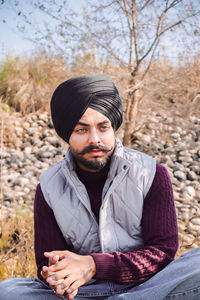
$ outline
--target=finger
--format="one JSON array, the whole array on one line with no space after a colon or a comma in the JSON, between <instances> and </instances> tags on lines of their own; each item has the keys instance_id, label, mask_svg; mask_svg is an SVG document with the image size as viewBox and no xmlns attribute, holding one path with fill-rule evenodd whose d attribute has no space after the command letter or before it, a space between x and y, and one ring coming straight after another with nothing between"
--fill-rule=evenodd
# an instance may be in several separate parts
<instances>
[{"instance_id":1,"label":"finger","mask_svg":"<svg viewBox=\"0 0 200 300\"><path fill-rule=\"evenodd\" d=\"M59 256L58 255L54 255L50 257L49 258L49 266L50 266L57 263L59 260Z\"/></svg>"},{"instance_id":2,"label":"finger","mask_svg":"<svg viewBox=\"0 0 200 300\"><path fill-rule=\"evenodd\" d=\"M67 278L63 280L61 284L57 285L56 291L57 291L59 295L64 295L64 294L66 290L67 289L69 288L74 281L74 280L73 276L68 276Z\"/></svg>"},{"instance_id":3,"label":"finger","mask_svg":"<svg viewBox=\"0 0 200 300\"><path fill-rule=\"evenodd\" d=\"M54 284L61 279L65 279L68 275L69 277L69 271L67 269L63 269L63 270L55 272L51 272L47 273L49 274L48 279L48 281L51 285L52 283Z\"/></svg>"},{"instance_id":4,"label":"finger","mask_svg":"<svg viewBox=\"0 0 200 300\"><path fill-rule=\"evenodd\" d=\"M41 272L42 277L45 279L47 278L48 274L48 267L47 266L43 266Z\"/></svg>"},{"instance_id":5,"label":"finger","mask_svg":"<svg viewBox=\"0 0 200 300\"><path fill-rule=\"evenodd\" d=\"M45 266L43 266L40 274L41 274L44 279L45 279L50 275L51 275L49 268L50 266L57 263L59 258L58 256L53 256L53 257L49 259L49 267Z\"/></svg>"},{"instance_id":6,"label":"finger","mask_svg":"<svg viewBox=\"0 0 200 300\"><path fill-rule=\"evenodd\" d=\"M54 290L55 292L57 287L56 285L50 285L49 283L50 288ZM59 280L59 284L61 284L63 280Z\"/></svg>"},{"instance_id":7,"label":"finger","mask_svg":"<svg viewBox=\"0 0 200 300\"><path fill-rule=\"evenodd\" d=\"M78 291L77 292L73 292L73 293L68 295L68 300L73 300L75 296L76 296Z\"/></svg>"},{"instance_id":8,"label":"finger","mask_svg":"<svg viewBox=\"0 0 200 300\"><path fill-rule=\"evenodd\" d=\"M81 285L81 283L77 280L78 281L74 281L70 286L67 290L66 288L66 292L69 294L71 294L75 291L78 290L78 289Z\"/></svg>"},{"instance_id":9,"label":"finger","mask_svg":"<svg viewBox=\"0 0 200 300\"><path fill-rule=\"evenodd\" d=\"M65 294L68 299L69 300L73 300L76 295L77 295L78 291L78 289L76 290L70 294L65 293L67 294Z\"/></svg>"},{"instance_id":10,"label":"finger","mask_svg":"<svg viewBox=\"0 0 200 300\"><path fill-rule=\"evenodd\" d=\"M64 256L69 255L67 254L71 252L68 251L67 250L63 251L58 251L44 252L44 256L48 258L54 255L57 255L61 258L66 257Z\"/></svg>"},{"instance_id":11,"label":"finger","mask_svg":"<svg viewBox=\"0 0 200 300\"><path fill-rule=\"evenodd\" d=\"M44 252L44 256L48 258L57 254L54 254L54 251L53 251L49 252Z\"/></svg>"},{"instance_id":12,"label":"finger","mask_svg":"<svg viewBox=\"0 0 200 300\"><path fill-rule=\"evenodd\" d=\"M51 275L51 273L49 269L49 267L45 266L43 266L40 274L41 274L44 279L48 278L47 277ZM57 258L54 258L56 259L52 260L49 262L49 266L52 264L57 262Z\"/></svg>"},{"instance_id":13,"label":"finger","mask_svg":"<svg viewBox=\"0 0 200 300\"><path fill-rule=\"evenodd\" d=\"M54 264L53 263L50 267L49 265L48 271L51 272L56 272L61 270L67 268L67 260L65 259L58 261Z\"/></svg>"}]
</instances>

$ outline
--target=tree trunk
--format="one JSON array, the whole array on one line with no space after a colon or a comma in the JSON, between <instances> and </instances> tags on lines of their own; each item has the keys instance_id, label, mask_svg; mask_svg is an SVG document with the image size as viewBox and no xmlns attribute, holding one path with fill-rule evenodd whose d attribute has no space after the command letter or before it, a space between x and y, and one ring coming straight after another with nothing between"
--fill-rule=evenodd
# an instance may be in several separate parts
<instances>
[{"instance_id":1,"label":"tree trunk","mask_svg":"<svg viewBox=\"0 0 200 300\"><path fill-rule=\"evenodd\" d=\"M138 110L138 105L140 100L139 89L137 88L134 89L134 86L136 86L136 80L132 79L130 81L129 88L130 86L130 91L127 96L127 99L125 113L125 122L124 129L123 144L126 146L130 146L131 144L131 136L133 133L135 129L136 123L136 118Z\"/></svg>"}]
</instances>

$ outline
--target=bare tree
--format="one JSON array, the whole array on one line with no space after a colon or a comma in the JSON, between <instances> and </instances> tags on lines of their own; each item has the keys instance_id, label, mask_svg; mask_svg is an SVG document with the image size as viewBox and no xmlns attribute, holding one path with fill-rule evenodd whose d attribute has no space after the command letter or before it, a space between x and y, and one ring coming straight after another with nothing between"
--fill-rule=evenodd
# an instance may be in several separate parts
<instances>
[{"instance_id":1,"label":"bare tree","mask_svg":"<svg viewBox=\"0 0 200 300\"><path fill-rule=\"evenodd\" d=\"M23 17L23 25L18 28L24 32L29 24L32 32L31 39L53 53L60 54L69 62L74 54L81 49L79 46L84 44L84 49L97 49L100 57L105 61L106 58L112 59L116 65L120 67L125 66L129 75L129 82L127 87L124 87L127 92L124 101L125 108L124 111L124 136L123 141L127 146L131 141L131 136L135 128L135 122L139 103L141 99L141 90L153 60L157 58L164 44L167 52L169 45L176 45L176 51L185 49L180 44L179 36L183 36L187 34L187 45L191 44L194 47L195 32L199 30L198 26L200 17L200 2L195 0L113 0L87 1L83 2L85 5L79 13L70 7L70 2L63 0L54 0L48 1L30 0L28 5L30 12L26 11L20 6L20 2L16 0L14 4L21 21ZM45 16L45 22L41 25L41 17L37 23L31 18L35 11Z\"/></svg>"},{"instance_id":2,"label":"bare tree","mask_svg":"<svg viewBox=\"0 0 200 300\"><path fill-rule=\"evenodd\" d=\"M187 31L191 32L188 38L189 43L189 37L193 36L193 26L196 28L195 22L199 21L200 13L199 5L195 5L196 1L172 0L159 1L155 0L114 0L106 1L101 1L101 5L95 5L91 3L92 13L88 13L87 20L89 20L88 25L88 31L91 37L91 41L97 45L101 50L106 52L120 64L127 65L130 76L129 84L125 101L125 114L124 135L123 142L127 145L131 143L131 136L135 128L135 122L139 103L142 97L140 92L146 76L151 66L152 62L159 53L159 46L163 45L163 37L172 38L175 45L177 34L185 35ZM92 33L89 28L94 28Z\"/></svg>"}]
</instances>

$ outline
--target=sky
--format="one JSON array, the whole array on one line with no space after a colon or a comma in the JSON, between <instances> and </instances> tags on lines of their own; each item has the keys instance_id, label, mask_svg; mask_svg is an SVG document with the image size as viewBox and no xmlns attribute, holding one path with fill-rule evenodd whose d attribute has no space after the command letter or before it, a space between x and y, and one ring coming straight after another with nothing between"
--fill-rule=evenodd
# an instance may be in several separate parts
<instances>
[{"instance_id":1,"label":"sky","mask_svg":"<svg viewBox=\"0 0 200 300\"><path fill-rule=\"evenodd\" d=\"M7 4L7 2L5 2L5 4L0 6L0 60L4 59L7 55L17 55L24 54L31 49L32 49L32 43L28 42L28 41L23 39L20 35L16 28L17 20L16 16Z\"/></svg>"},{"instance_id":2,"label":"sky","mask_svg":"<svg viewBox=\"0 0 200 300\"><path fill-rule=\"evenodd\" d=\"M17 28L17 24L18 24L22 16L17 16L16 9L14 4L15 0L0 0L0 63L9 55L14 56L24 56L22 55L28 56L36 50L34 44L26 39L22 35ZM172 59L176 59L177 48L173 47L173 43L170 45L166 38L164 46L167 48L167 53L168 57ZM82 8L83 4L87 3L87 0L68 0L69 4L75 11L80 12ZM29 8L29 0L19 0L21 8ZM37 17L39 24L42 17L42 14L38 14ZM200 0L192 0L196 3L200 4ZM1 3L5 3L2 6ZM180 37L176 37L177 40ZM57 0L58 2L62 0ZM187 39L189 38L187 35ZM198 43L199 45L199 38ZM199 30L200 33L200 27Z\"/></svg>"},{"instance_id":3,"label":"sky","mask_svg":"<svg viewBox=\"0 0 200 300\"><path fill-rule=\"evenodd\" d=\"M14 4L14 0L4 0L4 4L0 6L0 61L2 61L8 56L23 56L23 55L27 56L33 52L34 52L35 48L34 44L24 38L22 34L18 30L16 26L19 21L19 17L14 13L15 8ZM80 11L82 6L83 0L67 0L70 4L75 10ZM26 1L24 0L20 0L20 5L24 6ZM3 1L1 0L0 3Z\"/></svg>"}]
</instances>

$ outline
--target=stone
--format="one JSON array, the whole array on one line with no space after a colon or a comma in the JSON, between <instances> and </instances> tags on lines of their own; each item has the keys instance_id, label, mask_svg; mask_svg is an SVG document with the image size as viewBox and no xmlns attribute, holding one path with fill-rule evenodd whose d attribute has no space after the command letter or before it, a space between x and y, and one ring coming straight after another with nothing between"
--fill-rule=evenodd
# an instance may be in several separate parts
<instances>
[{"instance_id":1,"label":"stone","mask_svg":"<svg viewBox=\"0 0 200 300\"><path fill-rule=\"evenodd\" d=\"M27 194L29 194L30 193L30 189L27 187L24 188L24 193Z\"/></svg>"},{"instance_id":2,"label":"stone","mask_svg":"<svg viewBox=\"0 0 200 300\"><path fill-rule=\"evenodd\" d=\"M22 126L24 126L22 127L26 129L30 127L30 123L28 122L23 122Z\"/></svg>"},{"instance_id":3,"label":"stone","mask_svg":"<svg viewBox=\"0 0 200 300\"><path fill-rule=\"evenodd\" d=\"M185 190L187 193L188 194L191 196L195 196L195 190L192 186L188 186L184 188L186 189Z\"/></svg>"},{"instance_id":4,"label":"stone","mask_svg":"<svg viewBox=\"0 0 200 300\"><path fill-rule=\"evenodd\" d=\"M180 134L179 133L175 133L175 132L171 134L171 138L175 139L179 139L180 138Z\"/></svg>"},{"instance_id":5,"label":"stone","mask_svg":"<svg viewBox=\"0 0 200 300\"><path fill-rule=\"evenodd\" d=\"M178 157L177 161L181 163L186 163L183 165L188 165L189 163L193 161L193 159L189 156L178 156Z\"/></svg>"},{"instance_id":6,"label":"stone","mask_svg":"<svg viewBox=\"0 0 200 300\"><path fill-rule=\"evenodd\" d=\"M194 217L196 218L192 218L190 222L194 225L199 225L200 227L200 217Z\"/></svg>"},{"instance_id":7,"label":"stone","mask_svg":"<svg viewBox=\"0 0 200 300\"><path fill-rule=\"evenodd\" d=\"M191 181L194 181L198 179L198 175L193 171L189 171L191 170L187 171L187 179Z\"/></svg>"},{"instance_id":8,"label":"stone","mask_svg":"<svg viewBox=\"0 0 200 300\"><path fill-rule=\"evenodd\" d=\"M50 131L51 130L48 129L44 130L42 134L43 134L43 137L47 137L51 135L50 132Z\"/></svg>"},{"instance_id":9,"label":"stone","mask_svg":"<svg viewBox=\"0 0 200 300\"><path fill-rule=\"evenodd\" d=\"M18 185L22 187L26 186L29 182L29 179L24 177L19 177L15 180L14 184Z\"/></svg>"},{"instance_id":10,"label":"stone","mask_svg":"<svg viewBox=\"0 0 200 300\"><path fill-rule=\"evenodd\" d=\"M27 131L29 135L33 135L33 134L38 132L38 128L36 127L29 127L31 128L27 128Z\"/></svg>"},{"instance_id":11,"label":"stone","mask_svg":"<svg viewBox=\"0 0 200 300\"><path fill-rule=\"evenodd\" d=\"M181 164L177 162L176 162L173 168L174 173L176 171L184 171L185 173L185 167Z\"/></svg>"},{"instance_id":12,"label":"stone","mask_svg":"<svg viewBox=\"0 0 200 300\"><path fill-rule=\"evenodd\" d=\"M184 243L182 244L185 245L192 245L195 239L195 237L191 234L186 234L188 235L181 233L179 233L179 236L180 244Z\"/></svg>"},{"instance_id":13,"label":"stone","mask_svg":"<svg viewBox=\"0 0 200 300\"><path fill-rule=\"evenodd\" d=\"M182 212L184 213L180 213L180 217L178 216L181 220L186 221L188 221L190 218L189 212Z\"/></svg>"},{"instance_id":14,"label":"stone","mask_svg":"<svg viewBox=\"0 0 200 300\"><path fill-rule=\"evenodd\" d=\"M179 181L184 181L186 178L186 176L184 172L180 171L176 171L175 170L174 175Z\"/></svg>"},{"instance_id":15,"label":"stone","mask_svg":"<svg viewBox=\"0 0 200 300\"><path fill-rule=\"evenodd\" d=\"M198 140L200 123L200 118L191 116L183 119L179 111L174 111L172 115L167 111L161 112L153 111L150 116L144 109L143 119L140 123L140 130L133 134L135 138L133 148L153 156L166 167L170 175L173 187L180 239L180 245L187 248L200 246L200 157L200 140ZM36 187L39 181L39 175L51 165L62 159L66 152L66 144L56 136L49 113L43 112L39 112L22 119L20 114L15 114L15 119L12 123L13 128L12 139L0 149L0 154L2 162L1 172L3 187L3 194L4 206L10 207L26 203L32 206ZM120 139L123 140L123 130L121 129Z\"/></svg>"},{"instance_id":16,"label":"stone","mask_svg":"<svg viewBox=\"0 0 200 300\"><path fill-rule=\"evenodd\" d=\"M189 223L187 227L188 232L193 235L195 235L195 236L200 234L200 225L194 225L191 223Z\"/></svg>"},{"instance_id":17,"label":"stone","mask_svg":"<svg viewBox=\"0 0 200 300\"><path fill-rule=\"evenodd\" d=\"M45 140L46 141L52 145L56 147L59 147L60 146L60 142L57 137L53 137L49 136L51 137L46 137Z\"/></svg>"},{"instance_id":18,"label":"stone","mask_svg":"<svg viewBox=\"0 0 200 300\"><path fill-rule=\"evenodd\" d=\"M15 130L18 137L20 137L23 133L23 128L19 127L16 127Z\"/></svg>"},{"instance_id":19,"label":"stone","mask_svg":"<svg viewBox=\"0 0 200 300\"><path fill-rule=\"evenodd\" d=\"M186 228L186 224L183 222L179 220L178 222L178 226L179 232L184 232Z\"/></svg>"},{"instance_id":20,"label":"stone","mask_svg":"<svg viewBox=\"0 0 200 300\"><path fill-rule=\"evenodd\" d=\"M50 158L54 156L52 152L41 152L40 155L41 158Z\"/></svg>"},{"instance_id":21,"label":"stone","mask_svg":"<svg viewBox=\"0 0 200 300\"><path fill-rule=\"evenodd\" d=\"M32 147L26 147L24 150L25 155L26 154L30 154L32 151Z\"/></svg>"},{"instance_id":22,"label":"stone","mask_svg":"<svg viewBox=\"0 0 200 300\"><path fill-rule=\"evenodd\" d=\"M191 156L190 152L187 150L182 150L184 151L180 151L178 155L181 156Z\"/></svg>"},{"instance_id":23,"label":"stone","mask_svg":"<svg viewBox=\"0 0 200 300\"><path fill-rule=\"evenodd\" d=\"M150 144L151 142L151 137L147 135L142 135L141 140L142 142L146 144Z\"/></svg>"}]
</instances>

